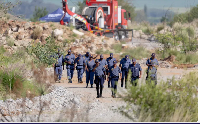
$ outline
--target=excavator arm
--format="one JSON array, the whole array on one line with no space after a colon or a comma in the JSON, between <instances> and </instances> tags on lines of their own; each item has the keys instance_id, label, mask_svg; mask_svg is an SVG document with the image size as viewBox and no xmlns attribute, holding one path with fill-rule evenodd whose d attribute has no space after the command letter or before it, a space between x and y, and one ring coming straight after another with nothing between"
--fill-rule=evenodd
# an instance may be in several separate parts
<instances>
[{"instance_id":1,"label":"excavator arm","mask_svg":"<svg viewBox=\"0 0 200 124\"><path fill-rule=\"evenodd\" d=\"M64 25L64 21L63 20L66 14L67 13L74 18L82 22L87 26L85 27L89 30L87 31L91 31L90 25L85 18L84 18L79 15L72 12L68 7L68 5L67 0L62 0L63 5L63 9L64 13L60 21L60 24L63 25Z\"/></svg>"}]
</instances>

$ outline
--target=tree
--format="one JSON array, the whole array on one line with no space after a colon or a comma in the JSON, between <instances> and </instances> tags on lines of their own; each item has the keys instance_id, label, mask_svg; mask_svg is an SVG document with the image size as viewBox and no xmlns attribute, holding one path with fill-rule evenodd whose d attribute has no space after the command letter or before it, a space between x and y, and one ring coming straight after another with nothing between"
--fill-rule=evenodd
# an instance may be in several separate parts
<instances>
[{"instance_id":1,"label":"tree","mask_svg":"<svg viewBox=\"0 0 200 124\"><path fill-rule=\"evenodd\" d=\"M78 4L78 8L79 6L78 11L77 13L81 15L82 13L82 9L83 11L86 1L87 0L83 0L81 3L79 0Z\"/></svg>"},{"instance_id":2,"label":"tree","mask_svg":"<svg viewBox=\"0 0 200 124\"><path fill-rule=\"evenodd\" d=\"M147 7L145 3L144 7L144 11L146 18L147 16Z\"/></svg>"},{"instance_id":3,"label":"tree","mask_svg":"<svg viewBox=\"0 0 200 124\"><path fill-rule=\"evenodd\" d=\"M38 21L38 19L48 14L48 10L47 12L46 8L42 8L38 7L39 8L35 7L35 12L34 10L33 16L30 20L34 22L37 21Z\"/></svg>"}]
</instances>

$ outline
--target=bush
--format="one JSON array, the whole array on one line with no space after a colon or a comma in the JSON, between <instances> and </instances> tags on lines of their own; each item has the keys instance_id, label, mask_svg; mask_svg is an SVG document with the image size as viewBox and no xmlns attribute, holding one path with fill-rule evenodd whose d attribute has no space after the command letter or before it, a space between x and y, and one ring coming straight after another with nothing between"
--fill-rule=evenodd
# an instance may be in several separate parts
<instances>
[{"instance_id":1,"label":"bush","mask_svg":"<svg viewBox=\"0 0 200 124\"><path fill-rule=\"evenodd\" d=\"M164 25L159 25L157 28L157 32L158 32L164 29Z\"/></svg>"},{"instance_id":2,"label":"bush","mask_svg":"<svg viewBox=\"0 0 200 124\"><path fill-rule=\"evenodd\" d=\"M47 12L46 8L42 8L38 7L39 8L35 7L35 12L34 10L33 16L30 20L33 22L39 21L39 18L43 17L48 14L48 10Z\"/></svg>"},{"instance_id":3,"label":"bush","mask_svg":"<svg viewBox=\"0 0 200 124\"><path fill-rule=\"evenodd\" d=\"M115 53L120 53L122 50L122 44L114 44L113 46L112 44L112 49L114 49Z\"/></svg>"},{"instance_id":4,"label":"bush","mask_svg":"<svg viewBox=\"0 0 200 124\"><path fill-rule=\"evenodd\" d=\"M128 88L128 92L123 99L123 100L127 102L127 108L135 113L139 119L139 121L160 122L178 121L182 121L195 122L198 120L198 73L196 72L191 72L180 80L176 81L177 80L172 79L172 85L167 85L169 84L165 82L161 83L155 87L149 86L153 84L144 84L144 83L140 86L135 87L131 86L129 90ZM136 110L130 106L132 106L133 105L138 105L138 109ZM132 116L130 115L124 111L127 111L122 109L121 111L125 113L126 116Z\"/></svg>"},{"instance_id":5,"label":"bush","mask_svg":"<svg viewBox=\"0 0 200 124\"><path fill-rule=\"evenodd\" d=\"M36 40L37 39L39 39L42 35L42 31L40 27L36 27L33 31L32 38Z\"/></svg>"},{"instance_id":6,"label":"bush","mask_svg":"<svg viewBox=\"0 0 200 124\"><path fill-rule=\"evenodd\" d=\"M148 35L153 34L154 31L153 30L150 26L147 26L143 31L144 34Z\"/></svg>"},{"instance_id":7,"label":"bush","mask_svg":"<svg viewBox=\"0 0 200 124\"><path fill-rule=\"evenodd\" d=\"M96 54L100 55L101 54L110 54L112 52L108 50L104 51L101 49L100 49L96 51Z\"/></svg>"},{"instance_id":8,"label":"bush","mask_svg":"<svg viewBox=\"0 0 200 124\"><path fill-rule=\"evenodd\" d=\"M7 37L6 40L9 47L10 45L10 47L14 46L14 42L11 38Z\"/></svg>"}]
</instances>

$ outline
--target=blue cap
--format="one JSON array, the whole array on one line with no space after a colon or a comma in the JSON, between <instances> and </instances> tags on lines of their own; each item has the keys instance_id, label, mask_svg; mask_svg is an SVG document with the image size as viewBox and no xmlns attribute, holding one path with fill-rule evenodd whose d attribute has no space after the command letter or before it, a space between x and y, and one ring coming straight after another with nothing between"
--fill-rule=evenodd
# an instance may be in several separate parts
<instances>
[{"instance_id":1,"label":"blue cap","mask_svg":"<svg viewBox=\"0 0 200 124\"><path fill-rule=\"evenodd\" d=\"M110 57L113 57L113 53L110 53Z\"/></svg>"},{"instance_id":2,"label":"blue cap","mask_svg":"<svg viewBox=\"0 0 200 124\"><path fill-rule=\"evenodd\" d=\"M100 61L97 59L96 58L95 63L98 63Z\"/></svg>"},{"instance_id":3,"label":"blue cap","mask_svg":"<svg viewBox=\"0 0 200 124\"><path fill-rule=\"evenodd\" d=\"M151 53L153 54L150 56L155 57L155 53Z\"/></svg>"},{"instance_id":4,"label":"blue cap","mask_svg":"<svg viewBox=\"0 0 200 124\"><path fill-rule=\"evenodd\" d=\"M78 57L81 57L83 55L79 54Z\"/></svg>"},{"instance_id":5,"label":"blue cap","mask_svg":"<svg viewBox=\"0 0 200 124\"><path fill-rule=\"evenodd\" d=\"M133 57L132 62L136 62L136 59L134 58Z\"/></svg>"},{"instance_id":6,"label":"blue cap","mask_svg":"<svg viewBox=\"0 0 200 124\"><path fill-rule=\"evenodd\" d=\"M68 50L68 53L71 53L71 50Z\"/></svg>"},{"instance_id":7,"label":"blue cap","mask_svg":"<svg viewBox=\"0 0 200 124\"><path fill-rule=\"evenodd\" d=\"M102 54L101 53L100 58L104 58Z\"/></svg>"},{"instance_id":8,"label":"blue cap","mask_svg":"<svg viewBox=\"0 0 200 124\"><path fill-rule=\"evenodd\" d=\"M89 52L86 52L86 54L89 54Z\"/></svg>"},{"instance_id":9,"label":"blue cap","mask_svg":"<svg viewBox=\"0 0 200 124\"><path fill-rule=\"evenodd\" d=\"M92 55L88 56L91 58L94 56Z\"/></svg>"},{"instance_id":10,"label":"blue cap","mask_svg":"<svg viewBox=\"0 0 200 124\"><path fill-rule=\"evenodd\" d=\"M115 60L114 59L113 64L117 64L117 61Z\"/></svg>"},{"instance_id":11,"label":"blue cap","mask_svg":"<svg viewBox=\"0 0 200 124\"><path fill-rule=\"evenodd\" d=\"M127 55L124 57L127 59L129 59L129 56Z\"/></svg>"}]
</instances>

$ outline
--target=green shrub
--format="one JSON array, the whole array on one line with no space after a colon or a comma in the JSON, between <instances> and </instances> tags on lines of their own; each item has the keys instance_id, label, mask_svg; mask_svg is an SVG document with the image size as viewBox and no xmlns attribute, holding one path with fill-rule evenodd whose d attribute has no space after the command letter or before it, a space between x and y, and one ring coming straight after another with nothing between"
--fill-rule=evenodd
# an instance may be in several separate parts
<instances>
[{"instance_id":1,"label":"green shrub","mask_svg":"<svg viewBox=\"0 0 200 124\"><path fill-rule=\"evenodd\" d=\"M72 36L74 37L77 37L78 35L74 33L73 34Z\"/></svg>"},{"instance_id":2,"label":"green shrub","mask_svg":"<svg viewBox=\"0 0 200 124\"><path fill-rule=\"evenodd\" d=\"M7 43L7 45L11 47L14 46L14 42L11 38L7 37L6 39Z\"/></svg>"},{"instance_id":3,"label":"green shrub","mask_svg":"<svg viewBox=\"0 0 200 124\"><path fill-rule=\"evenodd\" d=\"M114 49L115 53L120 53L122 50L122 44L114 44L113 46L112 44L112 49Z\"/></svg>"},{"instance_id":4,"label":"green shrub","mask_svg":"<svg viewBox=\"0 0 200 124\"><path fill-rule=\"evenodd\" d=\"M112 52L108 50L104 51L101 49L100 49L96 51L96 54L100 55L101 54L110 54Z\"/></svg>"},{"instance_id":5,"label":"green shrub","mask_svg":"<svg viewBox=\"0 0 200 124\"><path fill-rule=\"evenodd\" d=\"M153 30L149 25L148 27L146 27L143 31L144 34L148 35L153 34L154 31Z\"/></svg>"},{"instance_id":6,"label":"green shrub","mask_svg":"<svg viewBox=\"0 0 200 124\"><path fill-rule=\"evenodd\" d=\"M164 25L161 25L157 27L157 32L158 32L164 29Z\"/></svg>"},{"instance_id":7,"label":"green shrub","mask_svg":"<svg viewBox=\"0 0 200 124\"><path fill-rule=\"evenodd\" d=\"M36 27L33 31L32 37L34 38L32 39L39 39L42 35L42 30L38 27Z\"/></svg>"},{"instance_id":8,"label":"green shrub","mask_svg":"<svg viewBox=\"0 0 200 124\"><path fill-rule=\"evenodd\" d=\"M186 29L189 37L193 38L195 34L195 32L193 28L191 27L190 27L186 28Z\"/></svg>"},{"instance_id":9,"label":"green shrub","mask_svg":"<svg viewBox=\"0 0 200 124\"><path fill-rule=\"evenodd\" d=\"M156 87L149 86L153 84L146 84L144 83L139 86L135 87L131 85L128 91L123 98L123 100L127 102L127 104L126 108L132 111L136 114L139 119L139 121L162 122L175 121L185 121L196 122L198 119L198 73L196 72L191 72L180 80L176 81L177 80L172 79L172 85L170 85L166 82L162 82L158 85ZM126 116L131 116L126 111L126 110L121 109L121 111L125 113ZM132 108L131 106L134 105L138 105L138 109Z\"/></svg>"}]
</instances>

